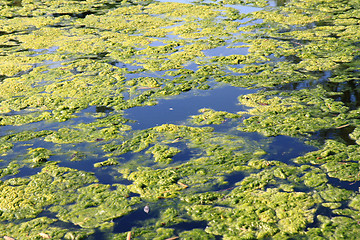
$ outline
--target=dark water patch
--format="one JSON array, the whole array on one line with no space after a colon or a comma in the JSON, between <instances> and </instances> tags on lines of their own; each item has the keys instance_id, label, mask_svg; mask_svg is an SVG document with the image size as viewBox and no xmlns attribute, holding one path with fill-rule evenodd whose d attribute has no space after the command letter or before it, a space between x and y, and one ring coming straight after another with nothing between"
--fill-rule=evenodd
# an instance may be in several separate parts
<instances>
[{"instance_id":1,"label":"dark water patch","mask_svg":"<svg viewBox=\"0 0 360 240\"><path fill-rule=\"evenodd\" d=\"M143 225L145 221L154 220L158 218L159 216L159 211L158 209L154 209L151 205L149 205L150 209L149 213L144 212L144 209L145 205L141 205L143 206L139 206L139 208L129 214L116 219L114 219L115 227L114 225L113 233L121 233L129 231L134 227L144 227L144 225Z\"/></svg>"},{"instance_id":2,"label":"dark water patch","mask_svg":"<svg viewBox=\"0 0 360 240\"><path fill-rule=\"evenodd\" d=\"M9 2L8 1L7 6L14 7L22 7L22 0L14 0Z\"/></svg>"},{"instance_id":3,"label":"dark water patch","mask_svg":"<svg viewBox=\"0 0 360 240\"><path fill-rule=\"evenodd\" d=\"M195 154L200 152L200 150L195 149L191 149L187 148L185 143L181 144L176 144L178 145L171 144L171 147L176 147L180 149L182 151L176 154L176 155L172 157L172 163L177 163L175 164L186 162L192 158Z\"/></svg>"},{"instance_id":4,"label":"dark water patch","mask_svg":"<svg viewBox=\"0 0 360 240\"><path fill-rule=\"evenodd\" d=\"M41 168L34 168L27 166L26 166L19 169L19 173L18 173L14 175L8 175L1 178L2 181L16 177L17 178L25 178L36 174L40 172L41 170Z\"/></svg>"},{"instance_id":5,"label":"dark water patch","mask_svg":"<svg viewBox=\"0 0 360 240\"><path fill-rule=\"evenodd\" d=\"M270 90L295 91L297 91L303 89L312 89L316 88L320 85L324 86L324 85L328 83L329 79L327 78L331 77L331 71L324 71L326 72L321 72L313 73L309 74L309 80L300 81L283 84L270 88Z\"/></svg>"},{"instance_id":6,"label":"dark water patch","mask_svg":"<svg viewBox=\"0 0 360 240\"><path fill-rule=\"evenodd\" d=\"M357 109L360 105L360 84L358 81L352 80L348 80L350 81L340 82L327 82L325 86L329 91L341 93L341 94L333 96L329 96L335 100L340 101L342 102L352 110Z\"/></svg>"},{"instance_id":7,"label":"dark water patch","mask_svg":"<svg viewBox=\"0 0 360 240\"><path fill-rule=\"evenodd\" d=\"M269 153L265 155L264 154L264 158L268 160L275 160L283 162L289 164L295 164L290 160L303 155L305 154L305 153L313 151L318 150L316 147L307 145L301 141L299 139L287 136L277 136L275 137L274 137L272 142L271 142L266 150Z\"/></svg>"},{"instance_id":8,"label":"dark water patch","mask_svg":"<svg viewBox=\"0 0 360 240\"><path fill-rule=\"evenodd\" d=\"M357 192L360 190L360 181L353 182L343 181L342 181L337 178L333 178L328 176L328 183L336 187L345 189L350 190Z\"/></svg>"},{"instance_id":9,"label":"dark water patch","mask_svg":"<svg viewBox=\"0 0 360 240\"><path fill-rule=\"evenodd\" d=\"M299 183L292 183L294 182L290 183L293 184L293 190L296 192L303 192L308 193L314 190L314 189L303 184Z\"/></svg>"},{"instance_id":10,"label":"dark water patch","mask_svg":"<svg viewBox=\"0 0 360 240\"><path fill-rule=\"evenodd\" d=\"M244 106L238 104L237 96L245 94L253 93L256 91L238 88L230 86L225 86L223 87L219 87L212 90L200 91L202 90L193 90L189 92L181 94L179 97L175 97L171 99L161 99L157 105L153 106L137 107L125 110L126 117L132 120L136 120L136 124L131 124L134 130L151 128L152 127L168 123L179 124L183 123L192 115L198 115L201 108L210 108L217 111L225 111L234 113L234 112L246 110Z\"/></svg>"},{"instance_id":11,"label":"dark water patch","mask_svg":"<svg viewBox=\"0 0 360 240\"><path fill-rule=\"evenodd\" d=\"M326 140L331 139L333 139L347 144L348 145L355 145L356 141L350 138L349 134L352 133L355 128L355 126L348 125L350 126L348 126L343 127L339 128L323 129L316 132L312 133L311 138L311 140L314 140L321 144L324 144Z\"/></svg>"},{"instance_id":12,"label":"dark water patch","mask_svg":"<svg viewBox=\"0 0 360 240\"><path fill-rule=\"evenodd\" d=\"M112 172L117 173L119 176L119 174L114 168L116 167L108 166L94 171L96 177L99 181L99 183L104 184L111 184L109 185L115 184L119 184L128 185L132 184L132 181L119 177L118 177L110 173Z\"/></svg>"},{"instance_id":13,"label":"dark water patch","mask_svg":"<svg viewBox=\"0 0 360 240\"><path fill-rule=\"evenodd\" d=\"M197 64L193 62L189 62L185 64L184 65L184 69L186 69L191 70L195 72L199 69L200 65Z\"/></svg>"},{"instance_id":14,"label":"dark water patch","mask_svg":"<svg viewBox=\"0 0 360 240\"><path fill-rule=\"evenodd\" d=\"M224 176L227 183L225 184L215 184L210 188L212 189L201 190L200 188L196 193L218 192L223 192L230 191L237 187L236 183L241 182L243 179L251 174L255 174L261 171L257 169L253 169L249 171L235 171L229 174Z\"/></svg>"},{"instance_id":15,"label":"dark water patch","mask_svg":"<svg viewBox=\"0 0 360 240\"><path fill-rule=\"evenodd\" d=\"M76 149L80 156L78 161L74 160L72 156L68 155L56 155L56 156L55 160L59 160L60 162L58 165L62 167L66 167L73 168L79 170L85 171L92 172L96 169L94 166L95 163L104 161L108 159L107 157L103 157L102 155L103 153L100 148L96 148L92 147L90 151L90 145L87 143L81 143L76 145ZM70 152L72 148L71 144L68 149ZM64 150L64 146L62 146L62 150ZM99 155L101 156L96 156Z\"/></svg>"},{"instance_id":16,"label":"dark water patch","mask_svg":"<svg viewBox=\"0 0 360 240\"><path fill-rule=\"evenodd\" d=\"M187 222L182 222L175 225L171 226L171 228L175 228L175 235L178 235L180 232L185 231L189 231L195 229L200 229L205 230L205 229L207 226L208 222L206 221L185 221Z\"/></svg>"},{"instance_id":17,"label":"dark water patch","mask_svg":"<svg viewBox=\"0 0 360 240\"><path fill-rule=\"evenodd\" d=\"M225 180L229 183L228 184L222 185L217 186L217 188L213 190L215 191L225 191L229 190L234 187L235 187L235 183L242 181L249 173L247 174L244 172L240 172L234 172L226 176ZM250 172L253 173L258 172L257 170L255 171L256 170Z\"/></svg>"},{"instance_id":18,"label":"dark water patch","mask_svg":"<svg viewBox=\"0 0 360 240\"><path fill-rule=\"evenodd\" d=\"M289 2L291 1L289 0L269 0L269 5L272 6L284 6Z\"/></svg>"},{"instance_id":19,"label":"dark water patch","mask_svg":"<svg viewBox=\"0 0 360 240\"><path fill-rule=\"evenodd\" d=\"M317 216L321 215L324 216L331 218L339 215L333 213L332 209L323 206L319 204L317 207L315 214L314 212L314 217L313 222L308 224L307 227L308 228L320 228L322 223L318 220Z\"/></svg>"},{"instance_id":20,"label":"dark water patch","mask_svg":"<svg viewBox=\"0 0 360 240\"><path fill-rule=\"evenodd\" d=\"M29 49L29 51L37 52L35 53L37 54L34 54L28 55L32 57L33 56L37 56L47 54L51 54L56 52L59 47L55 46L52 47L43 49ZM36 64L35 66L37 66Z\"/></svg>"},{"instance_id":21,"label":"dark water patch","mask_svg":"<svg viewBox=\"0 0 360 240\"><path fill-rule=\"evenodd\" d=\"M77 13L54 13L48 14L51 16L57 18L55 17L65 16L69 16L75 18L84 18L89 15L91 15L97 13L93 11L83 11L85 12Z\"/></svg>"},{"instance_id":22,"label":"dark water patch","mask_svg":"<svg viewBox=\"0 0 360 240\"><path fill-rule=\"evenodd\" d=\"M229 7L233 8L237 10L242 14L246 14L262 10L263 8L249 6L241 5L233 5L227 4L223 6L228 7Z\"/></svg>"},{"instance_id":23,"label":"dark water patch","mask_svg":"<svg viewBox=\"0 0 360 240\"><path fill-rule=\"evenodd\" d=\"M48 210L44 210L39 214L38 213L37 217L46 217L56 219L57 217L56 218L57 213L56 212L52 212ZM63 223L59 223L56 225L60 226L58 225L62 224L68 227L76 227L75 225L71 223L69 223L63 222L59 220L59 221ZM77 227L77 228L81 228L79 227Z\"/></svg>"}]
</instances>

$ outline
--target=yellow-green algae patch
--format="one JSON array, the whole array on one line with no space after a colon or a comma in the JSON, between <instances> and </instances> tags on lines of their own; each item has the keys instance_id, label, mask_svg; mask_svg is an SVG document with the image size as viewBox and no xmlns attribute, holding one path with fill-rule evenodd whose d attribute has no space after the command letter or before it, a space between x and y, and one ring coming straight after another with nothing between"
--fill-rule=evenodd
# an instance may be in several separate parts
<instances>
[{"instance_id":1,"label":"yellow-green algae patch","mask_svg":"<svg viewBox=\"0 0 360 240\"><path fill-rule=\"evenodd\" d=\"M91 185L77 189L76 192L75 204L66 206L52 206L49 210L56 213L58 218L63 221L71 222L84 228L93 228L108 225L113 225L111 221L112 219L120 217L127 214L133 210L131 206L140 201L136 198L129 199L129 192L125 186L120 184L115 184L116 190L109 190L110 185L98 184L91 184Z\"/></svg>"},{"instance_id":2,"label":"yellow-green algae patch","mask_svg":"<svg viewBox=\"0 0 360 240\"><path fill-rule=\"evenodd\" d=\"M172 161L171 157L175 155L181 151L177 148L175 147L168 147L167 145L163 145L155 144L154 146L149 148L149 150L145 153L152 153L154 158L155 162L162 162L169 163Z\"/></svg>"},{"instance_id":3,"label":"yellow-green algae patch","mask_svg":"<svg viewBox=\"0 0 360 240\"><path fill-rule=\"evenodd\" d=\"M102 162L95 163L94 166L95 167L97 168L100 167L114 165L118 165L119 163L116 159L112 158L109 158L109 159Z\"/></svg>"},{"instance_id":4,"label":"yellow-green algae patch","mask_svg":"<svg viewBox=\"0 0 360 240\"><path fill-rule=\"evenodd\" d=\"M178 237L185 239L213 239L214 235L222 236L227 239L264 238L282 239L294 237L350 238L358 235L358 195L354 192L329 185L328 177L356 183L359 179L358 145L346 145L335 140L327 141L320 149L295 159L298 166L262 159L266 152L254 142L234 136L216 133L210 128L198 128L168 124L140 131L132 131L120 110L157 104L157 97L177 95L195 88L209 89L208 81L213 80L243 87L269 87L289 83L295 91L264 91L239 97L240 103L252 108L238 114L208 110L192 119L196 124L217 124L229 118L246 117L239 127L240 131L259 132L267 136L285 135L294 136L309 136L324 129L342 129L348 126L355 127L350 137L358 142L359 111L338 100L338 94L326 87L306 88L297 83L306 80L309 84L322 77L324 71L331 71L329 80L335 83L359 80L358 62L352 61L359 56L359 4L354 1L348 3L335 1L293 1L280 8L271 8L245 15L231 8L222 7L223 4L247 4L263 7L267 1L221 1L209 4L184 4L180 3L95 1L42 2L36 1L2 2L0 7L2 32L0 38L2 64L0 68L0 125L24 125L37 122L65 122L65 124L47 131L27 131L1 136L0 154L16 154L11 151L19 141L38 139L60 144L98 142L109 156L135 153L145 161L135 168L132 160L117 167L123 178L131 181L127 186L119 184L109 185L99 184L91 173L57 166L47 160L58 153L43 146L33 146L24 157L26 161L42 163L39 173L25 178L11 178L2 182L2 235L16 238L50 236L54 238L77 239L92 233L94 228L110 231L114 224L111 220L130 213L133 205L140 202L139 198L129 196L131 191L147 201L165 198L181 199L179 206L162 211L159 221L153 221L150 227L133 227L134 237L146 239L163 239L177 236L171 226L180 222L181 211L187 212L193 220L207 222L208 227L203 230L180 231ZM244 42L249 54L208 57L203 50ZM85 112L91 106L107 107L112 113L94 113L86 115L86 122L74 124L70 121ZM319 205L331 209L336 216L317 216L320 225L310 227ZM90 230L66 229L52 224L60 219ZM240 172L246 176L234 186L228 186L227 176ZM19 166L12 162L2 169L1 176L17 173ZM146 70L155 71L169 71L160 77L146 77ZM191 151L190 155L181 160L171 161L182 150ZM51 210L57 218L37 217L43 210ZM111 157L108 161L97 163L98 167L115 163ZM124 239L127 233L117 234L113 239ZM185 69L195 63L199 65L196 70ZM264 19L261 23L248 24L257 19ZM228 188L218 193L214 188ZM240 21L249 16L250 22ZM15 218L23 219L19 225Z\"/></svg>"},{"instance_id":5,"label":"yellow-green algae patch","mask_svg":"<svg viewBox=\"0 0 360 240\"><path fill-rule=\"evenodd\" d=\"M221 235L228 239L234 239L237 237L241 239L246 239L250 238L259 239L272 236L275 238L283 237L302 232L308 224L313 221L313 215L316 210L312 207L318 202L312 196L301 192L281 192L276 189L269 188L265 191L260 190L244 191L235 188L232 192L215 201L223 206L200 205L196 204L191 206L187 206L186 209L193 218L197 220L207 220L209 224L205 231L212 234Z\"/></svg>"},{"instance_id":6,"label":"yellow-green algae patch","mask_svg":"<svg viewBox=\"0 0 360 240\"><path fill-rule=\"evenodd\" d=\"M358 121L354 118L358 115L357 111L350 111L342 102L336 101L331 97L340 93L327 92L324 88L320 87L312 89L302 89L298 91L287 92L273 91L263 91L253 94L246 95L238 97L241 103L252 108L245 112L239 112L240 115L247 114L254 115L244 120L239 130L244 131L257 131L267 136L286 135L290 136L309 135L310 132L314 132L322 129L326 129L340 127L347 124L354 124Z\"/></svg>"},{"instance_id":7,"label":"yellow-green algae patch","mask_svg":"<svg viewBox=\"0 0 360 240\"><path fill-rule=\"evenodd\" d=\"M308 153L303 156L294 159L294 162L299 163L309 163L319 165L323 168L328 176L331 177L340 179L342 181L346 181L355 182L360 180L359 173L359 152L360 150L358 145L352 145L346 146L345 144L332 140L327 140L324 145L320 150Z\"/></svg>"},{"instance_id":8,"label":"yellow-green algae patch","mask_svg":"<svg viewBox=\"0 0 360 240\"><path fill-rule=\"evenodd\" d=\"M70 239L81 239L90 235L94 233L94 230L89 230L75 229L71 231L64 229L60 227L51 226L52 223L57 222L57 220L45 217L38 217L40 218L35 218L31 220L22 222L18 224L14 223L2 224L1 225L0 235L5 236L11 237L17 239L27 239L25 238L34 239L41 239L46 238L63 239L61 238Z\"/></svg>"},{"instance_id":9,"label":"yellow-green algae patch","mask_svg":"<svg viewBox=\"0 0 360 240\"><path fill-rule=\"evenodd\" d=\"M0 176L1 178L8 175L14 175L18 173L19 173L19 171L20 165L14 162L11 162L5 167L0 168ZM1 162L3 161L1 160L0 160Z\"/></svg>"},{"instance_id":10,"label":"yellow-green algae patch","mask_svg":"<svg viewBox=\"0 0 360 240\"><path fill-rule=\"evenodd\" d=\"M2 190L1 203L1 220L8 220L28 218L33 218L50 206L49 210L56 213L58 218L63 221L68 221L80 226L87 228L92 228L108 224L111 219L119 217L133 210L130 206L138 202L136 198L128 199L129 192L125 186L117 184L115 190L110 190L110 185L97 184L97 180L93 174L69 168L61 167L52 164L48 164L37 174L32 176L28 179L19 178L6 180L1 185ZM62 229L61 232L66 233L67 229Z\"/></svg>"},{"instance_id":11,"label":"yellow-green algae patch","mask_svg":"<svg viewBox=\"0 0 360 240\"><path fill-rule=\"evenodd\" d=\"M239 115L230 113L223 111L215 111L211 109L209 109L204 108L199 110L199 112L203 114L199 115L191 116L192 118L191 122L197 125L220 124L221 124L229 119L237 118L241 117Z\"/></svg>"}]
</instances>

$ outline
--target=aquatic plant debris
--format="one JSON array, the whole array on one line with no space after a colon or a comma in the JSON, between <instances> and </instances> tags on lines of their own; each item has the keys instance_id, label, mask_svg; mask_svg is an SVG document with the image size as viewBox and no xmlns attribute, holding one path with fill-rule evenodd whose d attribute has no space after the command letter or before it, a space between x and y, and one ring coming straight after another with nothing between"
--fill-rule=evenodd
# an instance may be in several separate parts
<instances>
[{"instance_id":1,"label":"aquatic plant debris","mask_svg":"<svg viewBox=\"0 0 360 240\"><path fill-rule=\"evenodd\" d=\"M359 239L360 183L360 108L359 104L360 6L359 1L274 1L232 0L198 1L190 3L126 0L58 1L0 1L0 235L5 239L214 239ZM227 101L226 97L206 103L194 112L187 112L173 120L177 109L155 116L150 110L173 99L182 100L186 110L187 96L203 93L211 94L210 90L225 84L240 90L238 98ZM128 113L134 107L144 112L143 119L162 119L161 123L145 128ZM317 148L309 152L293 148L291 138ZM288 136L289 145L275 147L278 136Z\"/></svg>"}]
</instances>

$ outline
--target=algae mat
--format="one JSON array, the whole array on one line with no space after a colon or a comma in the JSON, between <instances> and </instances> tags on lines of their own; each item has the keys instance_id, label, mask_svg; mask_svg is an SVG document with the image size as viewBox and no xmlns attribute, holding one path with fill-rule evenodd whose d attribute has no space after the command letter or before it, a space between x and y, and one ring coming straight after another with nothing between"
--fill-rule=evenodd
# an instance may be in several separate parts
<instances>
[{"instance_id":1,"label":"algae mat","mask_svg":"<svg viewBox=\"0 0 360 240\"><path fill-rule=\"evenodd\" d=\"M117 0L61 1L14 0L0 2L0 226L0 236L6 239L327 239L358 239L360 231L360 121L359 67L360 63L360 1L322 1L316 0L292 1L238 0L198 1L191 3Z\"/></svg>"}]
</instances>

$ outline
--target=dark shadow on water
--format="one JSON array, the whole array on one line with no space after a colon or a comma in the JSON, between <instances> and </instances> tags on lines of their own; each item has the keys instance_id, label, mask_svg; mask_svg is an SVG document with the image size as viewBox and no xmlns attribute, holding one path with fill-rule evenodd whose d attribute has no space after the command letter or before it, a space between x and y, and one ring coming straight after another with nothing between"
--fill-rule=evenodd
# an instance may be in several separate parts
<instances>
[{"instance_id":1,"label":"dark shadow on water","mask_svg":"<svg viewBox=\"0 0 360 240\"><path fill-rule=\"evenodd\" d=\"M146 206L142 206L138 209L127 215L114 220L115 224L113 231L113 233L121 233L130 231L134 227L144 227L143 225L146 221L158 219L160 214L158 210L152 210L150 205L150 213L145 213L143 208ZM174 234L177 235L183 231L189 231L196 228L205 229L207 225L207 221L199 221L187 220L189 221L179 223L174 225L170 225L169 228L174 228L175 230Z\"/></svg>"},{"instance_id":2,"label":"dark shadow on water","mask_svg":"<svg viewBox=\"0 0 360 240\"><path fill-rule=\"evenodd\" d=\"M320 144L324 144L326 140L331 139L333 139L344 143L348 145L355 145L356 141L350 138L349 134L355 129L355 127L350 125L345 127L337 129L333 128L320 130L312 134L311 139L314 140L318 141Z\"/></svg>"},{"instance_id":3,"label":"dark shadow on water","mask_svg":"<svg viewBox=\"0 0 360 240\"><path fill-rule=\"evenodd\" d=\"M121 217L117 219L114 219L115 224L113 232L116 233L120 233L129 231L134 227L143 227L143 222L151 219L155 219L159 218L159 212L155 210L153 210L150 205L150 212L145 214L144 209L145 205L140 207L136 210L127 215Z\"/></svg>"},{"instance_id":4,"label":"dark shadow on water","mask_svg":"<svg viewBox=\"0 0 360 240\"><path fill-rule=\"evenodd\" d=\"M330 177L326 177L328 178L328 183L329 183L335 187L341 188L354 191L356 192L360 190L360 181L356 182L340 181L339 179Z\"/></svg>"},{"instance_id":5,"label":"dark shadow on water","mask_svg":"<svg viewBox=\"0 0 360 240\"><path fill-rule=\"evenodd\" d=\"M333 212L330 208L326 207L323 206L319 204L317 207L316 211L314 215L313 223L308 224L307 227L310 228L321 227L321 223L317 218L316 216L320 215L325 216L331 218L339 215L333 213Z\"/></svg>"},{"instance_id":6,"label":"dark shadow on water","mask_svg":"<svg viewBox=\"0 0 360 240\"><path fill-rule=\"evenodd\" d=\"M283 162L290 165L295 164L290 160L303 155L308 152L318 150L316 147L307 145L305 144L301 141L296 138L291 137L287 136L276 136L270 144L266 150L269 153L263 157L268 160L275 160Z\"/></svg>"}]
</instances>

